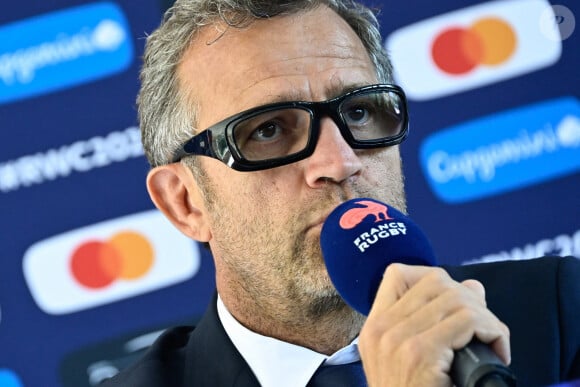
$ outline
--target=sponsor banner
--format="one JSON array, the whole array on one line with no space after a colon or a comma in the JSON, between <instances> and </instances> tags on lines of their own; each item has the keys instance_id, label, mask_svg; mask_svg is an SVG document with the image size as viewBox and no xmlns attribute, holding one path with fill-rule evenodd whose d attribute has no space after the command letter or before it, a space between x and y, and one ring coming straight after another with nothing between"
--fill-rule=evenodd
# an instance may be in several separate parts
<instances>
[{"instance_id":1,"label":"sponsor banner","mask_svg":"<svg viewBox=\"0 0 580 387\"><path fill-rule=\"evenodd\" d=\"M506 250L484 255L484 256L466 261L464 264L469 264L487 262L491 262L511 260L526 260L548 255L565 256L574 256L580 259L580 229L572 234L561 234L554 237L544 239L521 246Z\"/></svg>"},{"instance_id":2,"label":"sponsor banner","mask_svg":"<svg viewBox=\"0 0 580 387\"><path fill-rule=\"evenodd\" d=\"M13 371L6 369L4 369L0 368L0 386L3 387L22 387L23 385L20 379Z\"/></svg>"},{"instance_id":3,"label":"sponsor banner","mask_svg":"<svg viewBox=\"0 0 580 387\"><path fill-rule=\"evenodd\" d=\"M564 97L502 112L453 126L437 132L426 139L420 147L420 162L425 176L431 188L438 198L449 203L458 203L479 199L509 191L526 187L580 171L580 103L575 97Z\"/></svg>"},{"instance_id":4,"label":"sponsor banner","mask_svg":"<svg viewBox=\"0 0 580 387\"><path fill-rule=\"evenodd\" d=\"M47 313L56 315L75 312L131 297L188 280L196 274L200 265L200 257L197 244L177 231L163 215L156 210L148 211L98 223L67 232L35 243L25 253L23 261L24 275L32 296L40 308Z\"/></svg>"},{"instance_id":5,"label":"sponsor banner","mask_svg":"<svg viewBox=\"0 0 580 387\"><path fill-rule=\"evenodd\" d=\"M22 188L43 183L67 176L74 172L87 172L93 169L103 167L116 162L122 162L128 159L143 156L139 127L130 127L122 131L115 131L103 136L97 136L45 151L22 156L17 159L0 162L0 193L15 191Z\"/></svg>"},{"instance_id":6,"label":"sponsor banner","mask_svg":"<svg viewBox=\"0 0 580 387\"><path fill-rule=\"evenodd\" d=\"M554 64L561 57L562 45L561 40L549 38L540 26L540 20L551 20L557 31L556 19L552 8L547 0L502 0L484 3L436 16L401 28L388 36L385 45L391 56L395 71L395 80L404 88L409 99L426 100L444 96L479 87L528 73Z\"/></svg>"},{"instance_id":7,"label":"sponsor banner","mask_svg":"<svg viewBox=\"0 0 580 387\"><path fill-rule=\"evenodd\" d=\"M128 68L134 56L130 32L126 18L119 6L111 2L98 2L38 16L0 27L0 104L47 93L85 83L118 73Z\"/></svg>"}]
</instances>

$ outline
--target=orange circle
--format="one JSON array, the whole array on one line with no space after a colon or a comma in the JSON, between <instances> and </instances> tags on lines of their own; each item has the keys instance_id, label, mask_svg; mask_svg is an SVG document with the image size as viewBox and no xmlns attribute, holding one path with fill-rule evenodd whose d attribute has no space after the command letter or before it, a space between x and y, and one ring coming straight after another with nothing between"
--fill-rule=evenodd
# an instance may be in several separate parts
<instances>
[{"instance_id":1,"label":"orange circle","mask_svg":"<svg viewBox=\"0 0 580 387\"><path fill-rule=\"evenodd\" d=\"M108 242L118 253L121 259L121 269L119 273L118 278L129 280L140 278L149 271L153 264L154 260L154 252L152 246L146 238L137 233L129 231L124 231L113 236Z\"/></svg>"},{"instance_id":2,"label":"orange circle","mask_svg":"<svg viewBox=\"0 0 580 387\"><path fill-rule=\"evenodd\" d=\"M506 22L498 18L491 17L480 19L471 26L470 30L477 35L483 47L482 54L478 61L481 64L493 66L501 63L507 60L515 51L517 39L512 27Z\"/></svg>"}]
</instances>

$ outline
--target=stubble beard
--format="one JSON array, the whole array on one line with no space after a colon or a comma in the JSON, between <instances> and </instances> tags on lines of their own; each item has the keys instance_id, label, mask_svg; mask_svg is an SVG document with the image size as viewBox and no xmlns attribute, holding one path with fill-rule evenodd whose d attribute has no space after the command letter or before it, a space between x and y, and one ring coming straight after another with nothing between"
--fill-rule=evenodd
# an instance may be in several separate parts
<instances>
[{"instance_id":1,"label":"stubble beard","mask_svg":"<svg viewBox=\"0 0 580 387\"><path fill-rule=\"evenodd\" d=\"M306 319L313 320L318 320L332 314L344 312L350 309L346 305L332 283L325 266L322 253L319 242L319 235L310 234L295 240L292 250L292 259L293 263L289 268L294 272L288 273L294 280L289 284L288 293L288 298L301 307Z\"/></svg>"},{"instance_id":2,"label":"stubble beard","mask_svg":"<svg viewBox=\"0 0 580 387\"><path fill-rule=\"evenodd\" d=\"M262 315L267 319L275 319L286 324L306 324L337 313L353 312L346 305L332 284L325 267L319 242L319 235L315 232L301 231L304 226L299 215L286 219L284 223L261 219L263 221L252 219L251 210L241 215L238 208L233 208L216 196L215 190L206 185L204 196L213 198L205 203L211 215L214 228L222 231L221 235L214 235L214 247L220 251L220 260L230 274L228 287L242 289L236 303L251 303L246 308ZM240 229L227 220L232 218L243 219L246 226ZM293 241L288 240L288 236L293 236ZM247 294L247 300L240 294Z\"/></svg>"},{"instance_id":3,"label":"stubble beard","mask_svg":"<svg viewBox=\"0 0 580 387\"><path fill-rule=\"evenodd\" d=\"M299 232L303 225L294 217L285 223L285 229L280 231L281 223L264 225L256 227L252 224L242 231L248 236L245 242L254 245L240 249L242 241L232 246L232 238L227 237L233 230L226 232L224 242L219 243L224 263L227 265L230 273L235 273L235 282L231 285L241 287L262 314L271 314L265 317L274 318L287 324L311 323L332 314L349 310L331 282L325 267L319 242L319 236L313 232ZM228 226L216 218L215 220L222 229ZM294 235L295 239L291 242L283 236ZM284 235L274 235L274 229L284 233Z\"/></svg>"},{"instance_id":4,"label":"stubble beard","mask_svg":"<svg viewBox=\"0 0 580 387\"><path fill-rule=\"evenodd\" d=\"M340 316L360 324L362 317L345 304L330 280L324 264L318 232L306 231L299 215L293 215L284 222L268 220L253 218L251 210L243 211L218 194L211 181L202 171L200 186L215 229L225 231L214 242L221 252L221 259L233 276L229 280L231 286L241 288L250 299L243 299L243 295L236 301L250 303L248 309L262 314L264 318L274 318L287 324L304 324ZM371 197L381 200L385 200L402 211L406 211L403 186L402 181L380 192L369 189L352 188L351 197ZM301 213L319 213L323 211L330 211L337 202L349 199L342 194L328 193L317 199L317 205L311 205ZM241 229L229 219L245 219L246 226ZM293 240L289 242L286 235L293 236ZM276 230L283 234L276 236ZM246 237L239 237L242 232Z\"/></svg>"}]
</instances>

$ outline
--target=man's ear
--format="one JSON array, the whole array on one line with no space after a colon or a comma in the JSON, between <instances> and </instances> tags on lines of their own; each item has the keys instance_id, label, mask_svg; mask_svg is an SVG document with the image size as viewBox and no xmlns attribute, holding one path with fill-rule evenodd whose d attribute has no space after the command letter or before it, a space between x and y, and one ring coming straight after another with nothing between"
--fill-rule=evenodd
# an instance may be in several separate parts
<instances>
[{"instance_id":1,"label":"man's ear","mask_svg":"<svg viewBox=\"0 0 580 387\"><path fill-rule=\"evenodd\" d=\"M208 242L211 238L211 234L208 222L207 213L197 183L194 178L192 172L186 167L180 163L174 163L167 165L163 165L150 170L147 176L147 189L152 200L156 206L173 224L177 228L184 234L200 242Z\"/></svg>"}]
</instances>

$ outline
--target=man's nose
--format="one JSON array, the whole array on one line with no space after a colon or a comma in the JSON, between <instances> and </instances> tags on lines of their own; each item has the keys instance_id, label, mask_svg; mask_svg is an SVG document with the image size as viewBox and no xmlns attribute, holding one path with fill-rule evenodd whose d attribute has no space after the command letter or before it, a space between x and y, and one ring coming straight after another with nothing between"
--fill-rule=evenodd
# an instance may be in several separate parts
<instances>
[{"instance_id":1,"label":"man's nose","mask_svg":"<svg viewBox=\"0 0 580 387\"><path fill-rule=\"evenodd\" d=\"M327 183L328 180L339 183L350 177L359 173L362 169L362 163L359 157L345 140L340 131L336 123L329 117L323 117L320 121L320 132L317 144L313 153L306 161L306 176L307 184L314 188Z\"/></svg>"}]
</instances>

